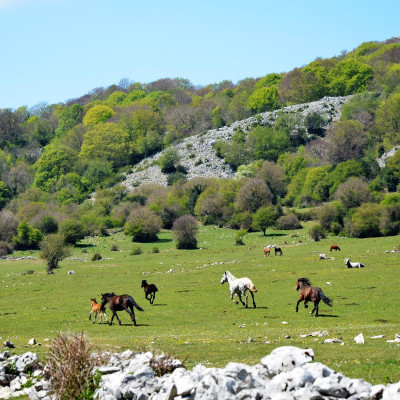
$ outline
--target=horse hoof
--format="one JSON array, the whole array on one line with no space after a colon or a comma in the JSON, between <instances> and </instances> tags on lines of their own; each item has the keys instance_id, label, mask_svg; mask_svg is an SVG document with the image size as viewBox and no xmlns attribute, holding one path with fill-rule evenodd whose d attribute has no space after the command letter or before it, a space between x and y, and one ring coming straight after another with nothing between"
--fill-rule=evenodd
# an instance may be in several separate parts
<instances>
[{"instance_id":1,"label":"horse hoof","mask_svg":"<svg viewBox=\"0 0 400 400\"><path fill-rule=\"evenodd\" d=\"M304 305L305 308L308 308L308 305Z\"/></svg>"}]
</instances>

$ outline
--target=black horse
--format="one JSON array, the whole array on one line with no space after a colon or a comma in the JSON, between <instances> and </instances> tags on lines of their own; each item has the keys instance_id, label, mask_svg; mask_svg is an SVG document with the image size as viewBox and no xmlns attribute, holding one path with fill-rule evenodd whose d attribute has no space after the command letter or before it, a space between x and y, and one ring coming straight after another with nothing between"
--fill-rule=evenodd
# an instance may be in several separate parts
<instances>
[{"instance_id":1,"label":"black horse","mask_svg":"<svg viewBox=\"0 0 400 400\"><path fill-rule=\"evenodd\" d=\"M142 280L141 288L144 288L145 296L146 299L150 301L150 304L153 304L155 297L155 295L158 290L155 284L148 284L146 280Z\"/></svg>"},{"instance_id":2,"label":"black horse","mask_svg":"<svg viewBox=\"0 0 400 400\"><path fill-rule=\"evenodd\" d=\"M127 294L121 295L116 295L113 293L106 293L102 295L101 308L104 309L105 304L109 302L109 307L113 314L111 320L109 324L111 325L115 316L121 326L121 322L116 312L124 310L128 313L134 325L137 326L134 311L134 307L140 311L144 311L135 301L131 296Z\"/></svg>"}]
</instances>

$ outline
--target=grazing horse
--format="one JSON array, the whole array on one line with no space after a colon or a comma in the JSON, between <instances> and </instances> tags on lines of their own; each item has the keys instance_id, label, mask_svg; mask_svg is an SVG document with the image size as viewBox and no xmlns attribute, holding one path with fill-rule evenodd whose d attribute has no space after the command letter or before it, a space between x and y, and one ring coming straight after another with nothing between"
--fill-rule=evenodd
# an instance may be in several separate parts
<instances>
[{"instance_id":1,"label":"grazing horse","mask_svg":"<svg viewBox=\"0 0 400 400\"><path fill-rule=\"evenodd\" d=\"M304 301L304 307L308 308L307 302L311 300L314 304L314 309L309 313L312 314L316 311L315 317L319 316L318 315L319 309L319 305L320 299L326 304L332 308L332 299L328 298L323 292L321 288L317 287L312 287L310 282L308 278L299 278L297 281L296 290L300 290L300 296L298 301L296 305L296 312L298 312L298 307L300 302Z\"/></svg>"},{"instance_id":2,"label":"grazing horse","mask_svg":"<svg viewBox=\"0 0 400 400\"><path fill-rule=\"evenodd\" d=\"M102 299L101 306L104 310L104 307L107 302L109 303L109 307L113 314L110 321L109 325L111 325L115 316L121 326L121 322L116 312L116 311L120 311L125 310L129 315L132 321L135 326L137 325L135 319L134 306L140 311L144 311L134 300L131 296L126 294L122 295L116 295L113 293L106 293L102 295Z\"/></svg>"},{"instance_id":3,"label":"grazing horse","mask_svg":"<svg viewBox=\"0 0 400 400\"><path fill-rule=\"evenodd\" d=\"M248 297L245 291L249 290L252 297L253 305L256 309L256 305L254 300L254 296L253 292L257 292L258 291L255 286L249 278L245 277L236 279L233 274L226 270L223 275L221 280L221 284L228 282L229 284L231 296L231 300L238 304L238 301L233 300L233 295L236 294L243 305L248 309ZM242 300L241 295L245 296L245 304Z\"/></svg>"},{"instance_id":4,"label":"grazing horse","mask_svg":"<svg viewBox=\"0 0 400 400\"><path fill-rule=\"evenodd\" d=\"M334 250L337 251L339 251L337 250L341 251L340 247L337 245L331 245L330 247L330 251Z\"/></svg>"},{"instance_id":5,"label":"grazing horse","mask_svg":"<svg viewBox=\"0 0 400 400\"><path fill-rule=\"evenodd\" d=\"M270 256L271 248L269 247L265 247L264 250L264 256Z\"/></svg>"},{"instance_id":6,"label":"grazing horse","mask_svg":"<svg viewBox=\"0 0 400 400\"><path fill-rule=\"evenodd\" d=\"M276 256L278 252L281 256L283 254L281 248L280 247L275 247L274 249L275 253L275 257Z\"/></svg>"},{"instance_id":7,"label":"grazing horse","mask_svg":"<svg viewBox=\"0 0 400 400\"><path fill-rule=\"evenodd\" d=\"M150 301L150 304L153 304L155 297L155 295L158 290L155 284L148 284L146 280L142 280L141 288L144 288L145 296L146 299Z\"/></svg>"},{"instance_id":8,"label":"grazing horse","mask_svg":"<svg viewBox=\"0 0 400 400\"><path fill-rule=\"evenodd\" d=\"M350 259L347 258L344 260L347 267L348 268L364 268L365 266L365 265L359 262L350 262Z\"/></svg>"},{"instance_id":9,"label":"grazing horse","mask_svg":"<svg viewBox=\"0 0 400 400\"><path fill-rule=\"evenodd\" d=\"M89 315L89 320L91 320L91 317L94 312L95 314L93 324L95 324L97 316L98 315L100 315L99 324L101 324L103 314L107 322L109 322L106 314L104 308L102 308L100 303L99 302L98 304L96 299L91 299L91 303L92 307L91 311Z\"/></svg>"}]
</instances>

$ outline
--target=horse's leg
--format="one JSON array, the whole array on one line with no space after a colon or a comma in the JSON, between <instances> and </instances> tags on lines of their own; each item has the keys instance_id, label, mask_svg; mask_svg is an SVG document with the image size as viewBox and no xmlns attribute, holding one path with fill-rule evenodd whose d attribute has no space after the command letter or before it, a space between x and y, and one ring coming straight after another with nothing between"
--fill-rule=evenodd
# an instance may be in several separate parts
<instances>
[{"instance_id":1,"label":"horse's leg","mask_svg":"<svg viewBox=\"0 0 400 400\"><path fill-rule=\"evenodd\" d=\"M109 321L105 312L103 312L102 316L103 314L106 320L108 324L109 322Z\"/></svg>"},{"instance_id":2,"label":"horse's leg","mask_svg":"<svg viewBox=\"0 0 400 400\"><path fill-rule=\"evenodd\" d=\"M303 299L302 300L301 296L297 302L296 307L296 312L298 312L298 308L301 301L302 303Z\"/></svg>"},{"instance_id":3,"label":"horse's leg","mask_svg":"<svg viewBox=\"0 0 400 400\"><path fill-rule=\"evenodd\" d=\"M236 294L238 295L239 299L243 306L244 305L247 309L247 304L244 303L241 297L241 294L240 293Z\"/></svg>"},{"instance_id":4,"label":"horse's leg","mask_svg":"<svg viewBox=\"0 0 400 400\"><path fill-rule=\"evenodd\" d=\"M89 320L91 320L92 312L93 312L92 310L89 314Z\"/></svg>"},{"instance_id":5,"label":"horse's leg","mask_svg":"<svg viewBox=\"0 0 400 400\"><path fill-rule=\"evenodd\" d=\"M245 292L244 294L245 298L245 307L248 308L248 296Z\"/></svg>"},{"instance_id":6,"label":"horse's leg","mask_svg":"<svg viewBox=\"0 0 400 400\"><path fill-rule=\"evenodd\" d=\"M238 301L233 299L233 295L235 294L238 295L236 293L232 292L231 295L231 300L236 304L238 304Z\"/></svg>"},{"instance_id":7,"label":"horse's leg","mask_svg":"<svg viewBox=\"0 0 400 400\"><path fill-rule=\"evenodd\" d=\"M102 313L100 310L96 313L99 315L99 324L101 324L102 320Z\"/></svg>"},{"instance_id":8,"label":"horse's leg","mask_svg":"<svg viewBox=\"0 0 400 400\"><path fill-rule=\"evenodd\" d=\"M252 297L253 305L255 309L256 307L255 300L254 299L254 295L252 291L250 291L250 293Z\"/></svg>"},{"instance_id":9,"label":"horse's leg","mask_svg":"<svg viewBox=\"0 0 400 400\"><path fill-rule=\"evenodd\" d=\"M129 314L134 326L138 325L136 324L135 315L134 311L133 306L129 306L131 307L126 308L126 310L128 313Z\"/></svg>"},{"instance_id":10,"label":"horse's leg","mask_svg":"<svg viewBox=\"0 0 400 400\"><path fill-rule=\"evenodd\" d=\"M308 308L308 304L306 303L309 301L304 301L304 308Z\"/></svg>"},{"instance_id":11,"label":"horse's leg","mask_svg":"<svg viewBox=\"0 0 400 400\"><path fill-rule=\"evenodd\" d=\"M155 292L152 292L150 296L150 304L153 304L155 296Z\"/></svg>"}]
</instances>

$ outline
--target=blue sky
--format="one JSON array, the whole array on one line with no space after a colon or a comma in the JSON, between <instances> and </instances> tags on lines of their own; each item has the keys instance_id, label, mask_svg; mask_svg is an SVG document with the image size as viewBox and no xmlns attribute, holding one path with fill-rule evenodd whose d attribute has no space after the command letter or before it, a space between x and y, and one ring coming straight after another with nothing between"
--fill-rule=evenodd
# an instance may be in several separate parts
<instances>
[{"instance_id":1,"label":"blue sky","mask_svg":"<svg viewBox=\"0 0 400 400\"><path fill-rule=\"evenodd\" d=\"M0 0L0 108L16 108L24 105L31 107L41 102L52 104L81 96L98 87L106 87L125 78L135 82L147 83L162 78L180 77L189 79L194 85L206 85L228 79L235 83L247 77L259 77L272 72L284 72L306 64L318 57L332 57L344 50L350 51L365 41L382 41L400 34L400 2L396 0L333 0L329 1L313 0L247 0L204 0L198 1L166 0Z\"/></svg>"}]
</instances>

